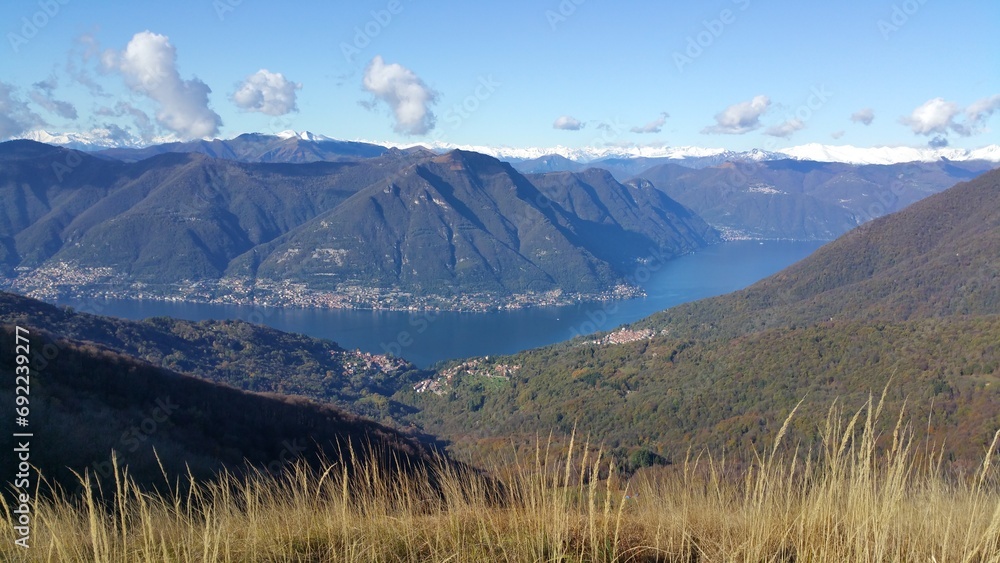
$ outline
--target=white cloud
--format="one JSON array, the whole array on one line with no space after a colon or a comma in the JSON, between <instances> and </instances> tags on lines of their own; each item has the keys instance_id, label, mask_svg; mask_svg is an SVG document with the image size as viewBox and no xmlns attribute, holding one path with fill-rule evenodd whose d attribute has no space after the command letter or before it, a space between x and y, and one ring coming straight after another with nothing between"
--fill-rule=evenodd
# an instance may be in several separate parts
<instances>
[{"instance_id":1,"label":"white cloud","mask_svg":"<svg viewBox=\"0 0 1000 563\"><path fill-rule=\"evenodd\" d=\"M956 103L947 101L939 97L929 100L920 106L914 109L910 116L905 116L900 119L901 123L910 127L915 134L926 135L946 135L950 129L964 135L965 127L955 122L954 118L960 114L961 110Z\"/></svg>"},{"instance_id":2,"label":"white cloud","mask_svg":"<svg viewBox=\"0 0 1000 563\"><path fill-rule=\"evenodd\" d=\"M743 134L758 129L761 125L759 119L769 108L771 104L770 99L763 95L757 95L752 100L735 104L715 115L716 124L703 129L701 133L710 134Z\"/></svg>"},{"instance_id":3,"label":"white cloud","mask_svg":"<svg viewBox=\"0 0 1000 563\"><path fill-rule=\"evenodd\" d=\"M831 133L831 137L836 140L836 139L840 139L845 134L845 130L841 130Z\"/></svg>"},{"instance_id":4,"label":"white cloud","mask_svg":"<svg viewBox=\"0 0 1000 563\"><path fill-rule=\"evenodd\" d=\"M176 50L166 36L144 31L134 35L123 52L108 50L101 55L102 64L106 70L114 70L120 72L130 90L148 97L160 105L155 117L160 126L186 139L216 136L222 123L221 117L208 107L208 95L212 90L200 79L182 80L176 66Z\"/></svg>"},{"instance_id":5,"label":"white cloud","mask_svg":"<svg viewBox=\"0 0 1000 563\"><path fill-rule=\"evenodd\" d=\"M641 126L632 127L630 131L633 133L645 134L646 133L660 133L665 122L669 115L669 114L663 111L658 118L640 127Z\"/></svg>"},{"instance_id":6,"label":"white cloud","mask_svg":"<svg viewBox=\"0 0 1000 563\"><path fill-rule=\"evenodd\" d=\"M794 133L804 128L805 126L804 122L797 118L791 118L778 125L770 127L765 131L765 134L776 137L787 138L791 136Z\"/></svg>"},{"instance_id":7,"label":"white cloud","mask_svg":"<svg viewBox=\"0 0 1000 563\"><path fill-rule=\"evenodd\" d=\"M919 106L909 115L900 118L900 123L909 126L916 135L936 136L931 142L934 147L946 146L947 136L951 131L962 136L969 136L983 132L983 127L987 119L1000 109L1000 95L993 95L975 101L963 110L957 103L945 100L940 97L931 99Z\"/></svg>"},{"instance_id":8,"label":"white cloud","mask_svg":"<svg viewBox=\"0 0 1000 563\"><path fill-rule=\"evenodd\" d=\"M25 101L16 96L14 86L0 81L0 139L15 137L30 129L45 125L41 117L32 111Z\"/></svg>"},{"instance_id":9,"label":"white cloud","mask_svg":"<svg viewBox=\"0 0 1000 563\"><path fill-rule=\"evenodd\" d=\"M434 128L436 119L430 107L437 99L437 94L428 87L415 73L399 64L386 64L381 56L377 55L371 61L365 71L362 84L365 90L389 105L395 116L394 130L399 133L410 135L420 135L425 134Z\"/></svg>"},{"instance_id":10,"label":"white cloud","mask_svg":"<svg viewBox=\"0 0 1000 563\"><path fill-rule=\"evenodd\" d=\"M297 111L296 100L296 91L302 88L301 83L295 83L288 80L280 73L273 73L265 69L261 69L244 80L232 96L233 103L243 110L262 113L274 116L278 116Z\"/></svg>"},{"instance_id":11,"label":"white cloud","mask_svg":"<svg viewBox=\"0 0 1000 563\"><path fill-rule=\"evenodd\" d=\"M873 122L874 116L874 112L872 108L864 108L853 113L850 117L851 121L855 123L861 123L865 125L869 125Z\"/></svg>"},{"instance_id":12,"label":"white cloud","mask_svg":"<svg viewBox=\"0 0 1000 563\"><path fill-rule=\"evenodd\" d=\"M985 120L995 112L1000 109L1000 94L980 99L974 102L967 107L965 112L968 120L974 125L978 125Z\"/></svg>"},{"instance_id":13,"label":"white cloud","mask_svg":"<svg viewBox=\"0 0 1000 563\"><path fill-rule=\"evenodd\" d=\"M585 125L580 120L568 115L562 115L555 120L553 124L553 128L561 130L567 130L576 131L582 129Z\"/></svg>"}]
</instances>

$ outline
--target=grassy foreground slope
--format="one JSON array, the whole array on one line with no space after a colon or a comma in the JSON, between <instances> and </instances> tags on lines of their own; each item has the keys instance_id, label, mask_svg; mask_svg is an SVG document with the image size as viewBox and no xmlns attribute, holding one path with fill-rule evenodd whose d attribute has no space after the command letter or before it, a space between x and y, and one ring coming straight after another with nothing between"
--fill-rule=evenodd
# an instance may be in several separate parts
<instances>
[{"instance_id":1,"label":"grassy foreground slope","mask_svg":"<svg viewBox=\"0 0 1000 563\"><path fill-rule=\"evenodd\" d=\"M648 331L648 337L624 344L609 344L590 337L502 358L489 358L475 374L457 372L440 394L405 391L396 397L423 409L414 417L430 432L455 441L458 448L477 453L510 447L510 442L527 443L554 428L565 436L574 427L615 448L651 450L676 462L692 444L740 452L773 436L787 413L804 397L792 433L806 447L819 441L818 423L833 397L855 404L889 383L889 404L898 409L906 402L916 424L934 440L944 440L948 456L970 462L982 454L1000 421L1000 172L994 171L865 225L818 250L812 257L742 291L677 307L638 322L632 329ZM496 377L500 365L517 367L510 377Z\"/></svg>"},{"instance_id":2,"label":"grassy foreground slope","mask_svg":"<svg viewBox=\"0 0 1000 563\"><path fill-rule=\"evenodd\" d=\"M638 562L709 561L995 561L1000 555L1000 496L997 491L997 466L989 463L998 442L995 437L983 463L963 477L942 470L940 458L923 452L910 431L897 426L889 449L875 447L879 417L888 415L882 402L870 402L849 422L842 411L831 413L815 458L803 465L795 456L775 455L779 440L739 474L718 457L687 461L681 471L658 475L646 472L624 482L605 453L570 445L571 457L552 456L546 443L496 473L505 485L499 489L484 487L444 465L403 476L390 476L377 468L353 475L335 464L320 472L299 464L276 476L263 473L192 484L192 494L144 494L123 476L103 507L94 495L81 502L61 497L39 501L31 548L16 547L13 525L0 528L0 558L13 561L41 560L126 562L193 561L439 561L502 562L541 561ZM10 507L4 506L8 523L12 521Z\"/></svg>"}]
</instances>

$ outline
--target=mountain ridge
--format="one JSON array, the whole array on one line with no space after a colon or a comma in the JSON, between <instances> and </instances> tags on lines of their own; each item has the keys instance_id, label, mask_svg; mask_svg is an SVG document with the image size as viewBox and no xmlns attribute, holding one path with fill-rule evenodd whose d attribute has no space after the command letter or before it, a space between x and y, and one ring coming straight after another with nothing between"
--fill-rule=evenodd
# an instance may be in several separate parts
<instances>
[{"instance_id":1,"label":"mountain ridge","mask_svg":"<svg viewBox=\"0 0 1000 563\"><path fill-rule=\"evenodd\" d=\"M669 145L617 147L612 146L575 148L562 146L548 147L515 147L480 145L467 145L435 141L431 142L403 143L365 140L339 141L327 136L309 132L283 131L270 135L259 133L244 133L228 141L247 136L270 137L283 141L304 141L310 143L333 143L366 145L376 152L375 147L407 149L422 146L441 152L457 149L478 152L513 162L534 160L556 155L578 163L590 163L604 159L627 158L651 158L687 161L697 166L729 160L745 162L786 158L855 164L895 164L909 162L932 162L944 159L954 161L982 160L1000 164L1000 145L993 144L974 149L891 146L858 147L850 145L827 145L811 143L783 148L754 149L735 151L727 149L686 146L673 147ZM25 133L21 138L87 150L112 150L119 148L141 150L158 145L171 144L175 150L185 143L168 139L157 139L148 144L134 138L124 141L115 140L106 130L96 130L98 134L76 133L52 134L41 130ZM225 144L227 140L215 138L188 142L193 143Z\"/></svg>"},{"instance_id":2,"label":"mountain ridge","mask_svg":"<svg viewBox=\"0 0 1000 563\"><path fill-rule=\"evenodd\" d=\"M77 293L105 288L151 296L179 296L191 300L240 299L259 303L316 306L383 307L438 306L453 308L556 303L599 298L621 290L629 265L596 248L605 242L585 231L605 230L625 245L623 253L637 259L647 246L675 256L718 241L715 231L660 192L650 191L638 197L621 197L631 189L604 175L598 190L580 181L550 199L510 165L486 155L457 150L440 156L427 151L390 149L377 156L334 162L280 163L240 162L203 154L164 152L136 162L125 162L61 148L49 149L28 140L0 144L0 194L10 203L0 217L0 266L8 279L6 288L54 299L63 288ZM604 214L580 217L565 203L577 193ZM649 216L651 221L618 221L625 216ZM69 161L74 165L64 172L58 167Z\"/></svg>"}]
</instances>

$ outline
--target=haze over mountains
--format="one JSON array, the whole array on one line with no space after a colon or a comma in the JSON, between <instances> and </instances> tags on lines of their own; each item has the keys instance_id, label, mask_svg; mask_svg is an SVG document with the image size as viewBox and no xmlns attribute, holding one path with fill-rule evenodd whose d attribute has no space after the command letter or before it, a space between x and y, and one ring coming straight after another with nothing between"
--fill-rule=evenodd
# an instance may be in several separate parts
<instances>
[{"instance_id":1,"label":"haze over mountains","mask_svg":"<svg viewBox=\"0 0 1000 563\"><path fill-rule=\"evenodd\" d=\"M918 162L888 165L855 165L786 160L739 163L730 162L717 166L693 169L670 163L659 164L637 173L636 177L649 181L677 201L690 208L729 238L817 240L830 240L869 220L900 210L912 203L964 180L968 180L996 166L983 161L963 162Z\"/></svg>"}]
</instances>

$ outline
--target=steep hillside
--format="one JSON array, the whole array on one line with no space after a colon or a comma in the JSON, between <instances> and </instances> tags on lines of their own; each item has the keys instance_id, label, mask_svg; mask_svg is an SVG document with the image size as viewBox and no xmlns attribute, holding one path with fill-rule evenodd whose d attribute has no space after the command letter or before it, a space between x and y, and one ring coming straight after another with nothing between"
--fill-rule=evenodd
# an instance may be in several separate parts
<instances>
[{"instance_id":1,"label":"steep hillside","mask_svg":"<svg viewBox=\"0 0 1000 563\"><path fill-rule=\"evenodd\" d=\"M619 290L636 261L651 254L665 259L718 241L717 234L699 218L656 191L623 186L604 173L536 178L551 196L507 165L487 156L459 151L439 156L422 149L396 150L355 162L291 164L249 164L194 154L165 153L134 163L122 163L24 140L0 144L0 195L7 204L0 219L0 275L8 278L2 287L48 300L97 293L120 297L147 296L307 306L403 307L428 304L448 308L476 308L525 303L544 304L602 297Z\"/></svg>"},{"instance_id":2,"label":"steep hillside","mask_svg":"<svg viewBox=\"0 0 1000 563\"><path fill-rule=\"evenodd\" d=\"M512 439L525 441L554 427L567 434L573 429L616 447L651 449L675 460L683 456L690 443L727 448L736 457L773 436L797 401L804 400L790 432L804 448L814 445L831 399L853 410L888 384L889 409L903 409L921 436L943 443L952 459L977 460L1000 424L1000 223L1000 171L993 171L852 231L796 265L742 291L673 308L615 333L579 338L566 343L506 357L482 358L447 367L430 380L396 396L422 409L413 416L426 429L455 441L458 449L468 452L486 452Z\"/></svg>"},{"instance_id":3,"label":"steep hillside","mask_svg":"<svg viewBox=\"0 0 1000 563\"><path fill-rule=\"evenodd\" d=\"M396 158L389 155L372 166L332 163L300 165L274 164L243 164L192 154L163 154L132 165L104 160L81 153L25 141L0 143L0 195L5 203L0 230L6 270L69 262L90 268L109 267L128 278L149 283L168 283L221 276L231 259L303 223L325 210L335 207L361 187L392 170Z\"/></svg>"},{"instance_id":4,"label":"steep hillside","mask_svg":"<svg viewBox=\"0 0 1000 563\"><path fill-rule=\"evenodd\" d=\"M1000 314L1000 171L992 171L915 204L898 213L873 221L820 248L809 258L742 291L714 299L683 305L653 316L637 325L655 327L669 326L673 332L702 337L711 335L732 336L767 327L819 322L832 318L899 320L957 315Z\"/></svg>"},{"instance_id":5,"label":"steep hillside","mask_svg":"<svg viewBox=\"0 0 1000 563\"><path fill-rule=\"evenodd\" d=\"M133 357L156 366L250 391L299 395L327 402L356 414L391 422L408 408L386 398L401 388L409 387L425 375L404 360L343 349L335 343L280 331L240 321L211 321L195 322L159 317L137 322L76 312L17 295L0 292L0 323L30 327L77 341L92 343L119 354Z\"/></svg>"},{"instance_id":6,"label":"steep hillside","mask_svg":"<svg viewBox=\"0 0 1000 563\"><path fill-rule=\"evenodd\" d=\"M864 222L897 211L914 202L992 168L995 164L984 162L951 163L947 161L864 166L791 160L775 160L758 162L729 162L696 170L672 163L660 164L638 173L636 177L648 180L672 198L690 208L730 238L783 238L805 240L831 240Z\"/></svg>"},{"instance_id":7,"label":"steep hillside","mask_svg":"<svg viewBox=\"0 0 1000 563\"><path fill-rule=\"evenodd\" d=\"M420 295L431 294L447 296L481 291L494 301L510 294L557 292L596 295L622 283L637 260L656 252L672 257L716 241L716 234L691 212L653 191L620 185L604 172L524 177L499 160L475 153L455 151L411 165L383 183L368 187L337 207L267 248L255 274L263 278L304 280L311 286L330 290L342 286L371 286Z\"/></svg>"},{"instance_id":8,"label":"steep hillside","mask_svg":"<svg viewBox=\"0 0 1000 563\"><path fill-rule=\"evenodd\" d=\"M240 474L251 468L278 473L299 460L316 463L323 458L356 471L374 457L387 473L415 471L437 462L433 450L409 436L327 406L299 398L252 394L162 369L94 344L60 338L32 328L29 340L31 362L29 426L15 431L30 432L31 462L51 484L63 485L70 493L80 488L75 473L89 472L106 492L115 490L112 454L137 482L146 487L175 488L190 477L208 479L224 470ZM0 387L0 396L9 406L14 404L15 329L11 324L0 325L0 365L6 366ZM6 452L14 449L13 421L7 422L0 443ZM17 473L14 456L4 456L4 479Z\"/></svg>"}]
</instances>

